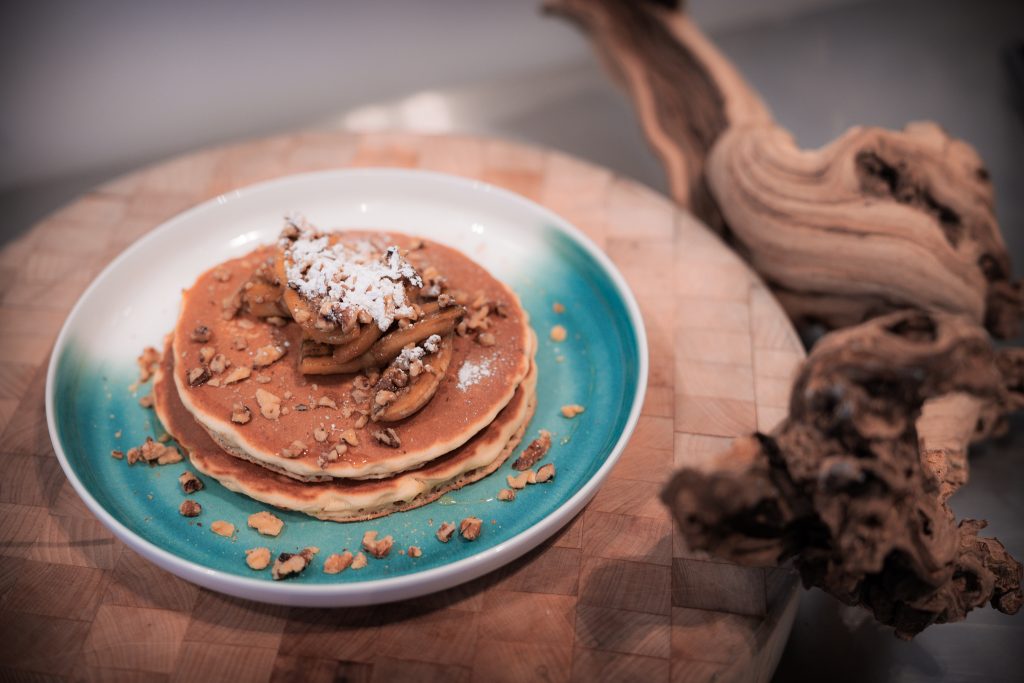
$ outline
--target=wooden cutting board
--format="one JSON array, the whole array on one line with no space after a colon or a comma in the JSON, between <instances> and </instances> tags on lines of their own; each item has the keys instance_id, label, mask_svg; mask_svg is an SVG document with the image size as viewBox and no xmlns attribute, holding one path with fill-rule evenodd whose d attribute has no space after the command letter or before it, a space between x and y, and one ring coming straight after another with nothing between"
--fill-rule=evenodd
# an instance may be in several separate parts
<instances>
[{"instance_id":1,"label":"wooden cutting board","mask_svg":"<svg viewBox=\"0 0 1024 683\"><path fill-rule=\"evenodd\" d=\"M0 677L31 672L78 680L354 680L640 680L644 681L769 680L783 648L797 607L796 578L789 570L738 567L687 552L657 496L675 466L705 463L739 433L772 428L785 414L791 375L803 358L802 346L783 312L757 277L698 221L649 189L561 153L498 140L313 131L198 152L114 180L50 216L0 251L0 557ZM177 579L129 551L90 515L60 471L47 434L43 398L48 357L63 319L87 284L115 255L144 233L188 207L243 185L297 172L351 166L415 167L472 177L510 189L550 208L583 229L618 265L641 303L650 341L651 372L648 395L636 433L620 462L589 507L551 541L502 570L447 592L392 605L342 610L289 609L220 596Z\"/></svg>"}]
</instances>

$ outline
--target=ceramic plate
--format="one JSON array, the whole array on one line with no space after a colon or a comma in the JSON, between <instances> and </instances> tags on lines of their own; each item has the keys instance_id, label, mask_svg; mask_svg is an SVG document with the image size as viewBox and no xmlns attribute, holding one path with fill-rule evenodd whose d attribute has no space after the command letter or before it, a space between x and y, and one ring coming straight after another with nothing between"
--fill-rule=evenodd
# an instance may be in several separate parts
<instances>
[{"instance_id":1,"label":"ceramic plate","mask_svg":"<svg viewBox=\"0 0 1024 683\"><path fill-rule=\"evenodd\" d=\"M187 211L146 235L113 261L80 298L59 335L47 376L46 403L50 434L62 468L91 511L128 546L174 574L211 589L246 598L291 605L338 606L387 602L432 592L475 578L524 554L569 522L594 494L621 453L637 421L646 386L647 354L644 326L632 293L605 255L577 229L553 213L512 193L478 182L425 172L378 169L336 171L290 176L228 193ZM159 467L133 466L109 456L163 432L152 411L138 406L138 397L150 391L147 384L134 395L129 388L137 379L136 358L145 345L159 347L176 320L180 294L205 269L276 239L286 212L299 211L318 227L367 227L415 233L459 248L517 291L538 334L538 406L523 443L545 428L555 435L547 461L555 463L558 473L553 483L527 487L512 504L495 500L521 446L497 473L418 509L367 522L343 524L316 520L299 513L278 511L286 526L278 538L261 537L245 525L248 514L270 507L229 491L205 476L206 488L194 496L203 505L203 516L191 521L176 512L182 497L176 480L188 463ZM244 563L244 549L268 545L275 554L314 545L322 549L310 568L294 579L274 583L268 570L254 572ZM364 531L371 528L396 538L395 552L361 570L324 575L321 564L328 553L357 548ZM438 524L474 515L485 521L479 540L439 543L433 536ZM195 524L219 519L233 522L239 531L232 541ZM560 416L559 408L567 403L583 404L587 411L571 421ZM548 330L561 323L570 333L563 343L551 342ZM397 553L411 544L424 549L419 559ZM556 300L566 307L559 315L551 307Z\"/></svg>"}]
</instances>

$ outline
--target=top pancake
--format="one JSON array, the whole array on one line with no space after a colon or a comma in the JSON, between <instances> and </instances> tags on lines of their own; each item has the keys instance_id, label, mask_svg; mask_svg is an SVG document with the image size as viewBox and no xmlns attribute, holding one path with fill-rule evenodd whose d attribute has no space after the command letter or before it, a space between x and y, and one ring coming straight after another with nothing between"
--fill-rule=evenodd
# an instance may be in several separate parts
<instances>
[{"instance_id":1,"label":"top pancake","mask_svg":"<svg viewBox=\"0 0 1024 683\"><path fill-rule=\"evenodd\" d=\"M527 316L514 293L459 251L422 239L423 247L410 252L409 259L419 270L433 264L448 280L450 288L504 303L507 315L490 317L496 344L486 348L470 337L454 336L452 362L432 401L407 419L385 424L371 422L356 431L358 442L336 461L320 467L316 459L350 429L354 429L358 416L351 394L354 375L303 376L298 369L301 329L292 321L279 328L243 313L225 321L222 302L233 297L259 264L274 256L275 247L265 247L206 271L183 296L182 309L173 335L174 379L184 406L226 451L302 480L317 481L334 477L357 478L384 477L419 466L460 446L491 422L512 397L530 367L534 344ZM285 347L285 355L267 368L254 368L251 377L231 385L212 386L216 381L190 387L187 377L189 370L198 366L200 348L208 345L231 361L227 371L213 376L218 381L238 366L252 366L257 349L272 344ZM372 238L409 249L421 240L396 233L347 232L345 239ZM276 420L262 416L255 397L259 388L281 398L282 413ZM395 449L379 444L370 434L386 426L396 430L402 445ZM253 413L247 425L230 421L234 404L244 403ZM297 439L308 447L297 459L282 455ZM191 332L202 324L212 332L207 342L192 341ZM313 432L321 427L330 434L326 442L316 442ZM318 405L325 396L338 407ZM471 372L483 366L487 372Z\"/></svg>"}]
</instances>

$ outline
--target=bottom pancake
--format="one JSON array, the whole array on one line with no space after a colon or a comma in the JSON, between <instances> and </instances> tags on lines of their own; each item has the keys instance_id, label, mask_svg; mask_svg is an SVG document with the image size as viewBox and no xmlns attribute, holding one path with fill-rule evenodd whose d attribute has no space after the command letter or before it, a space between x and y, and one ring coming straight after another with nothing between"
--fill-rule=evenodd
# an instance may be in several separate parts
<instances>
[{"instance_id":1,"label":"bottom pancake","mask_svg":"<svg viewBox=\"0 0 1024 683\"><path fill-rule=\"evenodd\" d=\"M155 380L153 393L156 411L165 428L187 453L194 467L202 473L215 479L228 489L280 508L302 512L321 519L341 522L362 521L422 506L451 491L483 478L501 466L521 440L535 407L536 369L534 364L511 400L490 424L457 449L415 470L384 479L368 480L336 480L328 482L301 482L224 452L194 419L181 402L173 380L173 354L165 352Z\"/></svg>"}]
</instances>

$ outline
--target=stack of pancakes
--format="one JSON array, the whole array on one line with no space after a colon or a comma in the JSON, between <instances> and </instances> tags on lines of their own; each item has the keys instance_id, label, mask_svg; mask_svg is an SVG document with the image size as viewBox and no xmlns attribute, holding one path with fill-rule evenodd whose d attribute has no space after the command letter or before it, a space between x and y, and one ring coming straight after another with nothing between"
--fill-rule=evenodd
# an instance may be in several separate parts
<instances>
[{"instance_id":1,"label":"stack of pancakes","mask_svg":"<svg viewBox=\"0 0 1024 683\"><path fill-rule=\"evenodd\" d=\"M303 374L303 344L309 345L309 327L295 322L284 303L277 303L280 315L266 317L267 306L243 305L254 277L279 261L286 242L260 249L207 271L184 293L180 316L166 347L154 387L155 408L166 429L186 451L194 467L232 490L269 504L334 521L365 520L424 505L447 492L484 477L499 468L521 440L535 405L536 371L533 359L537 342L515 293L462 253L434 242L391 233L345 232L332 237L379 250L396 246L417 272L435 272L472 326L461 325L444 338L449 356L446 367L429 368L440 380L428 402L409 416L382 422L365 395L389 365L333 374ZM400 329L397 322L373 334L385 336ZM285 277L281 287L298 288Z\"/></svg>"}]
</instances>

